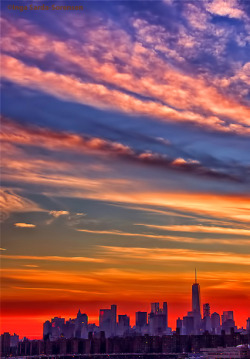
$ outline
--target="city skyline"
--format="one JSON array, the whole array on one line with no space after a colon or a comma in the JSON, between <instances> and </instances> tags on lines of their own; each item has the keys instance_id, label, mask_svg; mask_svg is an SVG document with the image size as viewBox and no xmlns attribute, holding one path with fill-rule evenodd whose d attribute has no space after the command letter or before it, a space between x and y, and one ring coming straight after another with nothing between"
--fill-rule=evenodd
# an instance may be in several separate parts
<instances>
[{"instance_id":1,"label":"city skyline","mask_svg":"<svg viewBox=\"0 0 250 359\"><path fill-rule=\"evenodd\" d=\"M249 0L153 0L54 0L59 4L80 4L83 10L19 9L20 0L1 0L1 7L1 218L1 332L15 332L32 338L41 337L41 323L54 316L72 317L81 308L93 322L98 320L97 308L110 308L111 303L117 304L120 314L127 314L134 325L134 313L139 310L149 312L148 303L168 303L168 325L173 328L178 315L191 325L193 319L198 329L203 310L199 303L209 304L212 312L234 311L237 325L244 326L249 314L250 292L249 270L250 266L250 113L249 61L250 5ZM193 308L191 302L195 266L202 291L199 297L199 284L193 286ZM129 319L122 317L124 327ZM46 0L47 6L52 5L52 0ZM24 6L29 0L21 0Z\"/></svg>"},{"instance_id":2,"label":"city skyline","mask_svg":"<svg viewBox=\"0 0 250 359\"><path fill-rule=\"evenodd\" d=\"M171 335L175 332L182 335L200 335L206 332L220 336L223 330L226 334L230 334L232 330L240 333L243 328L250 331L250 315L246 319L245 326L238 327L234 319L234 310L223 310L223 314L219 314L212 309L209 303L201 303L200 286L197 277L197 271L195 267L195 279L192 285L190 309L184 317L179 316L175 318L175 326L169 327L169 307L166 300L160 308L160 302L154 302L150 304L150 310L145 312L140 310L134 313L133 318L125 313L121 313L118 309L116 304L111 304L109 308L100 308L98 322L89 321L88 314L79 308L76 318L72 317L67 319L59 315L55 316L49 320L48 317L43 324L43 331L42 338L48 340L56 340L65 337L66 339L77 338L88 339L90 331L92 334L104 332L106 338L118 336L128 336L136 334L156 336L159 335ZM27 339L27 334L23 336ZM41 339L40 336L35 339Z\"/></svg>"}]
</instances>

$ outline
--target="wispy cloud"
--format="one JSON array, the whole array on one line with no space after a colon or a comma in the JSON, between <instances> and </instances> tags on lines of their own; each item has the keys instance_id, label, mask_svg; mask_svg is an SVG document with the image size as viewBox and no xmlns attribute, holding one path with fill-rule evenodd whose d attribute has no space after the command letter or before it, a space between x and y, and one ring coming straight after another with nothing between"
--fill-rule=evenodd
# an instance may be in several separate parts
<instances>
[{"instance_id":1,"label":"wispy cloud","mask_svg":"<svg viewBox=\"0 0 250 359\"><path fill-rule=\"evenodd\" d=\"M242 169L241 167L238 175L229 171L223 168L218 169L210 168L203 165L197 160L180 158L172 158L166 155L149 151L138 151L127 145L117 142L110 141L102 138L80 135L73 133L55 131L45 128L27 126L23 126L13 121L3 118L3 122L1 138L4 143L19 144L31 146L35 143L41 147L52 150L57 150L72 151L78 153L92 153L100 155L105 155L109 154L130 162L135 162L146 165L158 167L166 170L170 170L178 172L183 172L187 174L217 179L226 180L237 182L241 182L247 179L241 175Z\"/></svg>"},{"instance_id":2,"label":"wispy cloud","mask_svg":"<svg viewBox=\"0 0 250 359\"><path fill-rule=\"evenodd\" d=\"M1 221L6 220L9 216L11 212L43 212L44 210L39 207L39 205L28 199L23 197L15 192L14 190L6 188L2 188L0 191L0 199L1 217Z\"/></svg>"},{"instance_id":3,"label":"wispy cloud","mask_svg":"<svg viewBox=\"0 0 250 359\"><path fill-rule=\"evenodd\" d=\"M136 224L136 225L163 230L166 231L186 232L190 233L191 232L210 233L214 233L228 235L230 234L235 235L250 236L250 229L239 228L217 227L212 226L194 225L174 225L166 226L162 225L144 224Z\"/></svg>"},{"instance_id":4,"label":"wispy cloud","mask_svg":"<svg viewBox=\"0 0 250 359\"><path fill-rule=\"evenodd\" d=\"M37 256L19 255L1 255L1 258L15 260L35 260L39 261L64 262L86 262L101 263L105 262L105 259L99 258L84 257L78 256L80 257L74 256L76 257L56 256Z\"/></svg>"},{"instance_id":5,"label":"wispy cloud","mask_svg":"<svg viewBox=\"0 0 250 359\"><path fill-rule=\"evenodd\" d=\"M55 288L37 287L13 287L14 289L30 291L30 290L38 292L44 292L42 291L49 292L47 291L54 292L63 292L75 294L86 294L89 292L85 290L75 289L59 288ZM103 295L106 293L100 292L94 292L91 294L99 294Z\"/></svg>"},{"instance_id":6,"label":"wispy cloud","mask_svg":"<svg viewBox=\"0 0 250 359\"><path fill-rule=\"evenodd\" d=\"M129 259L148 261L158 261L191 262L197 262L216 263L225 264L250 265L250 254L240 254L228 252L221 252L201 251L185 249L173 249L153 248L131 247L99 246L108 256L112 254L116 257L120 258Z\"/></svg>"},{"instance_id":7,"label":"wispy cloud","mask_svg":"<svg viewBox=\"0 0 250 359\"><path fill-rule=\"evenodd\" d=\"M83 232L85 233L96 234L118 236L132 237L134 238L138 237L141 238L148 238L158 240L165 240L170 242L191 243L200 244L198 245L207 244L223 244L239 246L240 245L250 245L250 240L228 239L205 238L183 237L176 235L177 236L162 235L156 234L140 233L136 233L126 232L115 230L97 230L81 229L77 229L78 232ZM162 229L161 226L149 226L150 227L154 227L158 229ZM222 231L218 233L227 235L227 232Z\"/></svg>"},{"instance_id":8,"label":"wispy cloud","mask_svg":"<svg viewBox=\"0 0 250 359\"><path fill-rule=\"evenodd\" d=\"M14 223L15 227L22 228L35 228L36 226L35 224L23 223Z\"/></svg>"},{"instance_id":9,"label":"wispy cloud","mask_svg":"<svg viewBox=\"0 0 250 359\"><path fill-rule=\"evenodd\" d=\"M39 268L39 266L38 265L30 264L27 264L23 265L23 267L32 268Z\"/></svg>"}]
</instances>

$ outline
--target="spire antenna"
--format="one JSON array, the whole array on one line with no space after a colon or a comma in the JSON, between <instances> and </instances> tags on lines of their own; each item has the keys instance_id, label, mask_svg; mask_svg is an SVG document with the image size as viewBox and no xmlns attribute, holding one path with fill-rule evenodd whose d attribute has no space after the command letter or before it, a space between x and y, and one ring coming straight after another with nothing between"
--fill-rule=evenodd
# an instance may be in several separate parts
<instances>
[{"instance_id":1,"label":"spire antenna","mask_svg":"<svg viewBox=\"0 0 250 359\"><path fill-rule=\"evenodd\" d=\"M197 283L197 272L195 267L195 283Z\"/></svg>"}]
</instances>

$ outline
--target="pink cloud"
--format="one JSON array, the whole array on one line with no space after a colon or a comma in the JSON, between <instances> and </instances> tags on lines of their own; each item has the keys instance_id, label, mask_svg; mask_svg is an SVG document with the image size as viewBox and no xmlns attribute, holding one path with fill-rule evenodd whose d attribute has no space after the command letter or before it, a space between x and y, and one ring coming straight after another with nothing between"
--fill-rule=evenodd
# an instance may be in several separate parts
<instances>
[{"instance_id":1,"label":"pink cloud","mask_svg":"<svg viewBox=\"0 0 250 359\"><path fill-rule=\"evenodd\" d=\"M187 75L166 63L155 53L154 49L148 48L153 39L161 51L174 54L172 49L168 45L169 40L168 35L161 27L149 25L145 20L135 19L133 25L137 33L138 41L132 42L131 38L123 30L122 37L122 44L116 49L115 45L121 31L112 24L104 28L100 25L94 31L89 29L86 30L91 39L83 47L80 42L73 40L62 42L55 38L50 41L50 48L48 49L48 36L36 30L32 37L24 30L4 20L4 25L7 29L8 36L3 36L3 49L14 54L21 51L31 58L45 57L48 52L53 52L61 64L67 63L68 68L73 65L92 76L94 82L82 82L73 76L59 74L49 71L45 72L35 67L30 67L11 57L3 57L3 63L6 78L17 83L44 91L61 98L89 104L102 108L108 108L136 115L146 115L162 121L185 122L190 122L199 126L217 131L232 132L244 135L249 134L250 116L250 110L235 99L220 93L213 78L194 77ZM142 101L132 95L132 92L151 97L153 101ZM103 43L110 43L100 58L95 55L96 51L101 48ZM114 61L115 56L127 64L120 68ZM109 88L99 82L108 83L117 86L119 90ZM187 42L186 35L183 29L179 42ZM197 39L189 37L190 46L197 43ZM227 124L220 117L228 117L232 123ZM131 91L130 96L123 91Z\"/></svg>"}]
</instances>

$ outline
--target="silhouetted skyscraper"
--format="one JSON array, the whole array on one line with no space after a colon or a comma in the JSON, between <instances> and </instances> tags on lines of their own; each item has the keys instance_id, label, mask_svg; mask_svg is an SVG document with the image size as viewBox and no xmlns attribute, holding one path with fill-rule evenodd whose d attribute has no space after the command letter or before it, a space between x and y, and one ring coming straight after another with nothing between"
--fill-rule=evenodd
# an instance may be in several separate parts
<instances>
[{"instance_id":1,"label":"silhouetted skyscraper","mask_svg":"<svg viewBox=\"0 0 250 359\"><path fill-rule=\"evenodd\" d=\"M120 336L122 336L127 333L128 334L130 327L130 318L126 315L118 315L118 321L117 330L117 334Z\"/></svg>"},{"instance_id":2,"label":"silhouetted skyscraper","mask_svg":"<svg viewBox=\"0 0 250 359\"><path fill-rule=\"evenodd\" d=\"M141 328L147 325L147 312L142 312L138 311L140 312L136 312L136 326L137 328Z\"/></svg>"},{"instance_id":3,"label":"silhouetted skyscraper","mask_svg":"<svg viewBox=\"0 0 250 359\"><path fill-rule=\"evenodd\" d=\"M163 308L160 308L159 303L151 303L151 313L149 313L149 331L151 335L161 335L165 333L166 333L168 325L168 311L167 302L163 302Z\"/></svg>"},{"instance_id":4,"label":"silhouetted skyscraper","mask_svg":"<svg viewBox=\"0 0 250 359\"><path fill-rule=\"evenodd\" d=\"M210 317L210 307L209 303L205 303L204 305L203 303L203 318L208 317Z\"/></svg>"},{"instance_id":5,"label":"silhouetted skyscraper","mask_svg":"<svg viewBox=\"0 0 250 359\"><path fill-rule=\"evenodd\" d=\"M116 334L117 318L117 305L113 305L115 304L111 305L111 327L112 335L115 335Z\"/></svg>"},{"instance_id":6,"label":"silhouetted skyscraper","mask_svg":"<svg viewBox=\"0 0 250 359\"><path fill-rule=\"evenodd\" d=\"M222 320L222 330L224 330L226 334L230 334L232 330L236 329L234 319L233 311L223 311Z\"/></svg>"},{"instance_id":7,"label":"silhouetted skyscraper","mask_svg":"<svg viewBox=\"0 0 250 359\"><path fill-rule=\"evenodd\" d=\"M166 317L166 327L168 327L168 307L167 302L163 302L163 313Z\"/></svg>"},{"instance_id":8,"label":"silhouetted skyscraper","mask_svg":"<svg viewBox=\"0 0 250 359\"><path fill-rule=\"evenodd\" d=\"M105 332L106 337L112 336L116 334L117 318L117 306L115 305L111 305L111 309L101 309L100 311L99 318L99 322L100 330Z\"/></svg>"},{"instance_id":9,"label":"silhouetted skyscraper","mask_svg":"<svg viewBox=\"0 0 250 359\"><path fill-rule=\"evenodd\" d=\"M246 327L247 333L250 334L250 317L249 317L246 322L247 322Z\"/></svg>"},{"instance_id":10,"label":"silhouetted skyscraper","mask_svg":"<svg viewBox=\"0 0 250 359\"><path fill-rule=\"evenodd\" d=\"M52 334L52 327L51 322L47 320L47 321L43 323L43 338L45 339L49 339Z\"/></svg>"},{"instance_id":11,"label":"silhouetted skyscraper","mask_svg":"<svg viewBox=\"0 0 250 359\"><path fill-rule=\"evenodd\" d=\"M198 283L197 284L196 268L195 270L195 282L192 286L192 309L193 313L196 313L201 314L200 307L200 287Z\"/></svg>"},{"instance_id":12,"label":"silhouetted skyscraper","mask_svg":"<svg viewBox=\"0 0 250 359\"><path fill-rule=\"evenodd\" d=\"M1 335L1 351L0 349L1 353L1 357L2 355L4 356L8 356L10 353L10 337L11 339L10 333L6 332Z\"/></svg>"},{"instance_id":13,"label":"silhouetted skyscraper","mask_svg":"<svg viewBox=\"0 0 250 359\"><path fill-rule=\"evenodd\" d=\"M197 279L196 268L195 270L195 282L192 286L192 315L194 319L194 334L198 334L200 333L201 325L201 320L200 301L200 287L198 283L197 284Z\"/></svg>"},{"instance_id":14,"label":"silhouetted skyscraper","mask_svg":"<svg viewBox=\"0 0 250 359\"><path fill-rule=\"evenodd\" d=\"M178 319L176 321L176 330L179 329L179 334L182 334L183 321L179 316Z\"/></svg>"},{"instance_id":15,"label":"silhouetted skyscraper","mask_svg":"<svg viewBox=\"0 0 250 359\"><path fill-rule=\"evenodd\" d=\"M211 324L210 311L210 307L209 303L205 303L203 306L203 314L202 327L203 331L211 332Z\"/></svg>"},{"instance_id":16,"label":"silhouetted skyscraper","mask_svg":"<svg viewBox=\"0 0 250 359\"><path fill-rule=\"evenodd\" d=\"M212 333L216 334L220 334L221 329L220 328L220 315L218 313L214 312L215 313L212 313L211 317L211 321Z\"/></svg>"},{"instance_id":17,"label":"silhouetted skyscraper","mask_svg":"<svg viewBox=\"0 0 250 359\"><path fill-rule=\"evenodd\" d=\"M87 338L87 334L88 317L86 314L82 314L80 310L80 308L77 314L77 317L75 321L75 335L73 335L77 338Z\"/></svg>"},{"instance_id":18,"label":"silhouetted skyscraper","mask_svg":"<svg viewBox=\"0 0 250 359\"><path fill-rule=\"evenodd\" d=\"M55 317L51 319L52 335L53 338L55 339L59 338L63 333L64 335L64 330L65 318Z\"/></svg>"}]
</instances>

